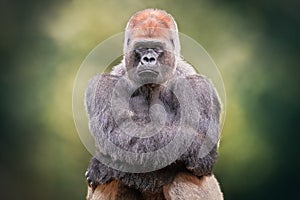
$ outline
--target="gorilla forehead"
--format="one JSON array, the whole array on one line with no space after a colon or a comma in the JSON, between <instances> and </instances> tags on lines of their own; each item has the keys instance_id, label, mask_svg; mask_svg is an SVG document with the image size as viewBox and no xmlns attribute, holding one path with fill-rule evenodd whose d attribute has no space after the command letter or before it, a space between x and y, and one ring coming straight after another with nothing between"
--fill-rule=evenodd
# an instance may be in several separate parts
<instances>
[{"instance_id":1,"label":"gorilla forehead","mask_svg":"<svg viewBox=\"0 0 300 200\"><path fill-rule=\"evenodd\" d=\"M174 35L171 30L167 29L152 30L152 28L146 28L144 29L135 29L130 31L126 34L130 37L127 39L130 39L127 44L129 47L134 48L139 44L142 43L146 44L147 43L151 48L151 45L158 45L159 42L165 49L173 52L174 50L174 45L173 41L174 39Z\"/></svg>"},{"instance_id":2,"label":"gorilla forehead","mask_svg":"<svg viewBox=\"0 0 300 200\"><path fill-rule=\"evenodd\" d=\"M145 27L141 28L136 28L130 31L131 38L140 38L138 39L147 38L152 38L161 39L165 39L165 40L171 37L172 35L172 30L164 28L152 27Z\"/></svg>"}]
</instances>

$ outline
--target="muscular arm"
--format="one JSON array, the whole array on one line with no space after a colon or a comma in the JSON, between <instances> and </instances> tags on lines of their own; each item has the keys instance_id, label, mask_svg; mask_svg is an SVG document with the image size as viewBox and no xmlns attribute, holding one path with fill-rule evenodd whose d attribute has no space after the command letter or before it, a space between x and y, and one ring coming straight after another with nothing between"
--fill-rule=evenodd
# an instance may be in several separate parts
<instances>
[{"instance_id":1,"label":"muscular arm","mask_svg":"<svg viewBox=\"0 0 300 200\"><path fill-rule=\"evenodd\" d=\"M192 125L195 130L196 128L197 135L189 148L186 153L182 155L180 159L183 160L188 170L189 170L194 174L198 176L211 175L213 167L218 157L218 153L217 151L220 134L220 121L221 105L218 96L212 83L206 78L202 76L198 75L191 75L186 78L193 90L197 103L196 108L199 114L198 122L196 125Z\"/></svg>"},{"instance_id":2,"label":"muscular arm","mask_svg":"<svg viewBox=\"0 0 300 200\"><path fill-rule=\"evenodd\" d=\"M97 142L97 135L104 133L97 130L103 129L110 130L109 124L113 120L109 118L111 113L110 108L110 101L113 87L118 80L118 76L113 76L106 74L102 74L94 77L89 81L87 91L86 89L85 104L89 119L89 126L92 133L94 136L96 144ZM98 184L104 184L109 182L113 180L113 170L112 170L104 165L100 166L102 165L96 157L99 152L97 144L96 147L96 155L92 159L85 175L89 184L94 191Z\"/></svg>"}]
</instances>

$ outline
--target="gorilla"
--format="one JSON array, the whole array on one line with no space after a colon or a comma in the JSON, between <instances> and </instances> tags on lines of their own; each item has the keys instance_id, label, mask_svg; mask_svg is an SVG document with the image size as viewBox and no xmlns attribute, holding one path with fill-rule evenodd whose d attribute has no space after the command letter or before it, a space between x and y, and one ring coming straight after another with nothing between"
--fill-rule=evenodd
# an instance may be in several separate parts
<instances>
[{"instance_id":1,"label":"gorilla","mask_svg":"<svg viewBox=\"0 0 300 200\"><path fill-rule=\"evenodd\" d=\"M90 80L86 92L85 104L89 119L89 125L96 142L96 155L91 159L90 164L86 172L87 181L89 185L87 199L212 199L224 199L219 185L212 172L218 157L218 144L220 136L220 122L221 104L217 92L209 79L197 73L180 55L180 44L177 25L172 16L163 10L153 9L147 9L137 13L131 17L126 27L122 62L114 67L110 73L97 75Z\"/></svg>"}]
</instances>

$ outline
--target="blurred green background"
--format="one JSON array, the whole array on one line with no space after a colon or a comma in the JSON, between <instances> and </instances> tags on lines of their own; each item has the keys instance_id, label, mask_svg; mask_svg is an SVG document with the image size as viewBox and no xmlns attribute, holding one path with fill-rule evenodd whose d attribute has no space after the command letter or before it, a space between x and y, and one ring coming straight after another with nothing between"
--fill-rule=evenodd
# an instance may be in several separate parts
<instances>
[{"instance_id":1,"label":"blurred green background","mask_svg":"<svg viewBox=\"0 0 300 200\"><path fill-rule=\"evenodd\" d=\"M1 26L0 36L1 64L0 110L1 114L0 139L0 199L84 199L86 191L84 173L91 156L82 144L76 132L72 116L72 88L76 73L82 61L97 44L112 35L123 31L127 21L134 12L149 7L165 9L174 16L178 23L180 31L190 36L200 43L210 54L218 66L222 74L227 92L227 116L222 135L220 150L220 158L215 169L215 173L219 180L226 199L230 200L261 199L294 199L299 196L299 147L300 123L299 119L300 63L299 59L300 47L300 22L299 1L287 0L262 1L180 0L100 0L96 1L62 0L43 1L35 0L1 0L0 16Z\"/></svg>"}]
</instances>

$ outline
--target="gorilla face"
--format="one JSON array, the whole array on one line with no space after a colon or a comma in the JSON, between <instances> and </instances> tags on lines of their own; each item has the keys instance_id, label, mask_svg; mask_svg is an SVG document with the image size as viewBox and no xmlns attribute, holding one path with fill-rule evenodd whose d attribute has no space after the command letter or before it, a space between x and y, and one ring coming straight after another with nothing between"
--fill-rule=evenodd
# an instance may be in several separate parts
<instances>
[{"instance_id":1,"label":"gorilla face","mask_svg":"<svg viewBox=\"0 0 300 200\"><path fill-rule=\"evenodd\" d=\"M171 78L175 70L175 56L170 46L166 41L153 38L149 38L145 39L139 39L132 42L128 49L128 53L125 57L125 61L128 75L129 79L137 83L141 84L156 83L160 84L165 82Z\"/></svg>"}]
</instances>

